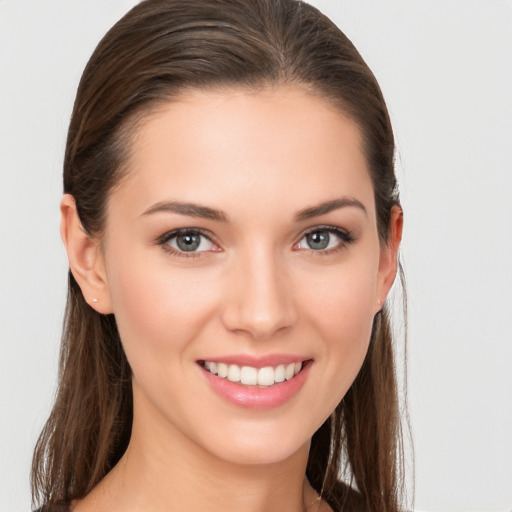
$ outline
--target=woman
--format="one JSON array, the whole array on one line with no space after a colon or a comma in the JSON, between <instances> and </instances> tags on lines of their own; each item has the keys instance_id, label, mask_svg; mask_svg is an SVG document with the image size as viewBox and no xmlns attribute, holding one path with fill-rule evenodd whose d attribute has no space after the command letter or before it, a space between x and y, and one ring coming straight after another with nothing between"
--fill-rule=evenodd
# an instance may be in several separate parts
<instances>
[{"instance_id":1,"label":"woman","mask_svg":"<svg viewBox=\"0 0 512 512\"><path fill-rule=\"evenodd\" d=\"M325 17L309 5L291 0L148 0L135 7L106 34L88 63L78 89L66 146L61 232L70 264L68 301L62 346L60 384L55 406L36 447L33 466L34 502L45 510L106 511L200 510L289 511L369 510L394 511L400 509L401 443L390 329L384 302L395 277L403 221L393 167L394 141L387 110L376 80L349 40Z\"/></svg>"}]
</instances>

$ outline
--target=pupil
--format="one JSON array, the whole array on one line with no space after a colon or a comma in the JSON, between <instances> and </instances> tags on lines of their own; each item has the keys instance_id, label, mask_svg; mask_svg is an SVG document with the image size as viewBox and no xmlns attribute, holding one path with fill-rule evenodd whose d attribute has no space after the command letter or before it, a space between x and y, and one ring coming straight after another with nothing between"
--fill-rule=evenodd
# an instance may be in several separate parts
<instances>
[{"instance_id":1,"label":"pupil","mask_svg":"<svg viewBox=\"0 0 512 512\"><path fill-rule=\"evenodd\" d=\"M314 232L307 235L307 242L310 248L318 250L324 249L328 246L329 242L329 236L328 232Z\"/></svg>"},{"instance_id":2,"label":"pupil","mask_svg":"<svg viewBox=\"0 0 512 512\"><path fill-rule=\"evenodd\" d=\"M180 250L189 252L195 250L199 247L200 243L200 238L197 234L185 234L177 236L177 244Z\"/></svg>"}]
</instances>

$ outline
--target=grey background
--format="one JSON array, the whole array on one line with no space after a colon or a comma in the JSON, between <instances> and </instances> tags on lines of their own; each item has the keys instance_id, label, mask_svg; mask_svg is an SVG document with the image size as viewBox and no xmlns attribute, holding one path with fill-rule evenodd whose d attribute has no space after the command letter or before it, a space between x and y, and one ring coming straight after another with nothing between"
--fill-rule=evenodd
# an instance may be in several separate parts
<instances>
[{"instance_id":1,"label":"grey background","mask_svg":"<svg viewBox=\"0 0 512 512\"><path fill-rule=\"evenodd\" d=\"M316 4L349 35L379 79L393 119L399 152L397 163L406 222L402 254L407 274L409 301L409 398L416 457L416 511L512 511L512 168L512 3L508 0L316 0ZM101 35L135 2L131 0L0 0L0 512L27 512L30 507L28 476L32 448L50 407L55 383L59 338L65 295L67 264L58 233L61 168L67 125L80 73Z\"/></svg>"}]
</instances>

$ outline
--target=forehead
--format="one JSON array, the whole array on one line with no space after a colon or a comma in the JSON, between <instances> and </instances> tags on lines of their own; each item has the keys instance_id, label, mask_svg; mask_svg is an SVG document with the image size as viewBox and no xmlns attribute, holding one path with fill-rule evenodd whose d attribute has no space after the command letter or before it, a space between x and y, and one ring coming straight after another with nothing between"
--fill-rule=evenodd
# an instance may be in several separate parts
<instances>
[{"instance_id":1,"label":"forehead","mask_svg":"<svg viewBox=\"0 0 512 512\"><path fill-rule=\"evenodd\" d=\"M238 90L188 92L162 105L139 125L132 140L127 166L127 174L111 199L112 207L124 203L129 204L134 213L162 200L175 200L197 202L217 208L256 212L271 208L275 211L301 208L344 195L353 196L365 203L368 210L373 211L373 190L362 148L361 136L357 125L329 102L298 88L282 87L255 91Z\"/></svg>"}]
</instances>

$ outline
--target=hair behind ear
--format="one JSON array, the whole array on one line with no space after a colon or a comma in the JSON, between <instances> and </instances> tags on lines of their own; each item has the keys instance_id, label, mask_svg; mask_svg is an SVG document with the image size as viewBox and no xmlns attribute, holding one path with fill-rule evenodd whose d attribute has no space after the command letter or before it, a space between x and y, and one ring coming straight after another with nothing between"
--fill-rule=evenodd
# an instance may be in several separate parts
<instances>
[{"instance_id":1,"label":"hair behind ear","mask_svg":"<svg viewBox=\"0 0 512 512\"><path fill-rule=\"evenodd\" d=\"M392 336L388 314L385 308L375 316L369 349L359 374L341 402L333 413L313 436L307 470L307 475L311 484L334 509L346 511L366 510L374 512L399 512L400 506L399 497L403 491L402 487L403 459L397 455L403 450L400 440L402 435L398 404L397 386L392 346ZM349 476L348 486L340 485L340 475Z\"/></svg>"},{"instance_id":2,"label":"hair behind ear","mask_svg":"<svg viewBox=\"0 0 512 512\"><path fill-rule=\"evenodd\" d=\"M132 414L131 370L124 354L113 315L103 315L96 312L87 304L73 275L69 272L69 288L60 358L59 386L55 404L36 445L32 468L33 505L50 504L70 501L78 497L83 497L117 462L126 449L131 432Z\"/></svg>"}]
</instances>

